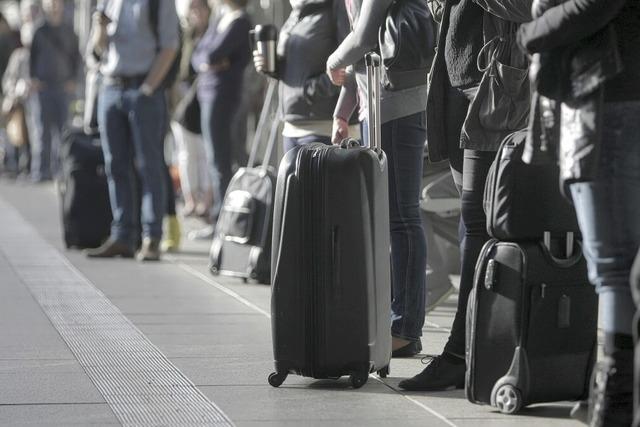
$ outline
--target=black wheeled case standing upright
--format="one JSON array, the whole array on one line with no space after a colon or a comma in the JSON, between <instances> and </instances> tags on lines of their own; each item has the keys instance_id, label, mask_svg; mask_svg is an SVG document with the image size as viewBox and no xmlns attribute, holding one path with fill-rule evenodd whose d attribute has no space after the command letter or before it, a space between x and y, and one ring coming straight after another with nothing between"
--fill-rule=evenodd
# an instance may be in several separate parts
<instances>
[{"instance_id":1,"label":"black wheeled case standing upright","mask_svg":"<svg viewBox=\"0 0 640 427\"><path fill-rule=\"evenodd\" d=\"M61 202L64 239L67 248L88 248L97 247L109 237L112 218L104 160L99 137L95 135L87 135L81 130L71 130L65 132L61 149L61 175L58 181L58 190Z\"/></svg>"},{"instance_id":2,"label":"black wheeled case standing upright","mask_svg":"<svg viewBox=\"0 0 640 427\"><path fill-rule=\"evenodd\" d=\"M552 255L550 241L519 243L490 240L483 249L477 263L474 287L469 298L467 314L467 352L466 396L472 403L490 404L504 413L515 413L525 406L534 403L582 399L586 396L592 369L596 356L597 334L597 296L587 277L587 267L579 245L567 259L558 259Z\"/></svg>"},{"instance_id":3,"label":"black wheeled case standing upright","mask_svg":"<svg viewBox=\"0 0 640 427\"><path fill-rule=\"evenodd\" d=\"M341 146L313 144L293 149L286 154L279 169L276 192L272 273L272 335L276 371L269 376L269 383L275 387L280 386L289 373L320 379L350 375L352 384L356 389L366 383L369 373L377 371L383 376L387 373L391 354L390 315L391 292L390 288L388 186L386 157L380 149L379 93L380 81L380 58L370 54L367 58L369 82L370 139L373 143L374 149L362 147L355 141L344 141Z\"/></svg>"},{"instance_id":4,"label":"black wheeled case standing upright","mask_svg":"<svg viewBox=\"0 0 640 427\"><path fill-rule=\"evenodd\" d=\"M217 274L256 280L261 283L268 284L270 280L270 266L271 258L273 210L275 187L275 173L269 163L275 147L279 122L270 114L275 94L276 80L270 81L247 167L238 170L230 182L226 193L210 251L210 272ZM269 118L272 124L268 133L265 156L261 166L254 167L257 154Z\"/></svg>"}]
</instances>

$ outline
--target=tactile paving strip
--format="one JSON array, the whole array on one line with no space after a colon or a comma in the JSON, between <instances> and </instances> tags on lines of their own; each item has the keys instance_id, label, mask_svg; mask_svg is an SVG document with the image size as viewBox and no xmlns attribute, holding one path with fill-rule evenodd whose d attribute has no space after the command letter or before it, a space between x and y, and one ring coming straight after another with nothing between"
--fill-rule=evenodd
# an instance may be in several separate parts
<instances>
[{"instance_id":1,"label":"tactile paving strip","mask_svg":"<svg viewBox=\"0 0 640 427\"><path fill-rule=\"evenodd\" d=\"M2 216L0 223L0 250L18 276L31 292L122 424L128 426L233 426L231 420L149 341L102 293L67 261L65 257L46 241L11 207L0 201Z\"/></svg>"}]
</instances>

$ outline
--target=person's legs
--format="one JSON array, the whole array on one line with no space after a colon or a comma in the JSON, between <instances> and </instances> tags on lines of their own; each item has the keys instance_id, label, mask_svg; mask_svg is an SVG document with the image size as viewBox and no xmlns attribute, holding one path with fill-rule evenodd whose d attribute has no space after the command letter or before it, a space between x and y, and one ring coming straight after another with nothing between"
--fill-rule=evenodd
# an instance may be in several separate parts
<instances>
[{"instance_id":1,"label":"person's legs","mask_svg":"<svg viewBox=\"0 0 640 427\"><path fill-rule=\"evenodd\" d=\"M196 203L196 196L198 177L198 172L197 156L194 152L194 141L188 137L188 131L177 122L172 122L171 126L178 153L178 167L180 175L180 180L182 192L185 202L185 213L189 214L194 211Z\"/></svg>"},{"instance_id":2,"label":"person's legs","mask_svg":"<svg viewBox=\"0 0 640 427\"><path fill-rule=\"evenodd\" d=\"M136 89L130 89L125 92L126 109L129 113L129 123L132 133L132 139L136 157L136 164L138 168L141 182L142 201L141 210L142 234L144 238L148 238L158 243L162 236L162 221L167 208L166 195L166 165L164 161L164 136L165 126L158 125L164 123L166 113L164 94L159 91L150 96L143 95Z\"/></svg>"},{"instance_id":3,"label":"person's legs","mask_svg":"<svg viewBox=\"0 0 640 427\"><path fill-rule=\"evenodd\" d=\"M424 148L425 130L425 113L416 114L391 121L382 125L382 147L387 155L389 175L389 199L391 242L392 304L392 336L410 342L419 342L422 330L425 319L425 297L426 243L419 210L419 201L422 178L422 153Z\"/></svg>"},{"instance_id":4,"label":"person's legs","mask_svg":"<svg viewBox=\"0 0 640 427\"><path fill-rule=\"evenodd\" d=\"M51 108L53 108L52 115L52 121L53 129L51 137L51 171L54 176L58 174L60 166L60 150L62 143L63 133L67 123L69 111L69 97L65 91L60 89L52 93L51 99L52 103Z\"/></svg>"},{"instance_id":5,"label":"person's legs","mask_svg":"<svg viewBox=\"0 0 640 427\"><path fill-rule=\"evenodd\" d=\"M608 426L631 425L633 348L632 339L632 328L635 309L630 284L631 269L640 244L640 222L638 215L640 208L640 124L637 119L640 115L640 102L606 104L603 120L603 140L597 177L591 182L571 184L571 191L583 239L583 249L588 263L590 280L595 284L599 294L603 329L605 333L604 349L605 359L596 378L597 390L594 399L592 411Z\"/></svg>"},{"instance_id":6,"label":"person's legs","mask_svg":"<svg viewBox=\"0 0 640 427\"><path fill-rule=\"evenodd\" d=\"M39 181L51 179L51 148L52 116L48 93L45 91L41 91L33 98L37 98L32 103L32 115L33 119L32 123L33 127L32 155L31 176L33 181Z\"/></svg>"}]
</instances>

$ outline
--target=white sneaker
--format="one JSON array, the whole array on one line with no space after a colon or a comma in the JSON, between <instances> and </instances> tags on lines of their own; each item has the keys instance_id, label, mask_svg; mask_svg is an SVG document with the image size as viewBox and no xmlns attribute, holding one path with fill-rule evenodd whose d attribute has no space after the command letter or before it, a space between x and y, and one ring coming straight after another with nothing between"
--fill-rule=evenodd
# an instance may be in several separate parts
<instances>
[{"instance_id":1,"label":"white sneaker","mask_svg":"<svg viewBox=\"0 0 640 427\"><path fill-rule=\"evenodd\" d=\"M213 225L209 225L199 230L193 230L188 233L188 238L191 240L212 240L215 233L215 228Z\"/></svg>"}]
</instances>

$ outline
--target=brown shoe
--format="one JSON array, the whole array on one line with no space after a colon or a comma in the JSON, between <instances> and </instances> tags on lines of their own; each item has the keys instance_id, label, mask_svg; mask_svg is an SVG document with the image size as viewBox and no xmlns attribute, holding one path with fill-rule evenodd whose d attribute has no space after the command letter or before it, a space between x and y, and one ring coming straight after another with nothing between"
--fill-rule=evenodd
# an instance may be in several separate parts
<instances>
[{"instance_id":1,"label":"brown shoe","mask_svg":"<svg viewBox=\"0 0 640 427\"><path fill-rule=\"evenodd\" d=\"M116 240L110 237L105 243L98 247L93 249L87 249L85 252L86 256L90 258L115 258L113 257L131 258L134 256L134 252L130 246L120 241Z\"/></svg>"},{"instance_id":2,"label":"brown shoe","mask_svg":"<svg viewBox=\"0 0 640 427\"><path fill-rule=\"evenodd\" d=\"M143 241L142 246L136 257L138 261L160 261L160 241L146 237L145 237Z\"/></svg>"}]
</instances>

